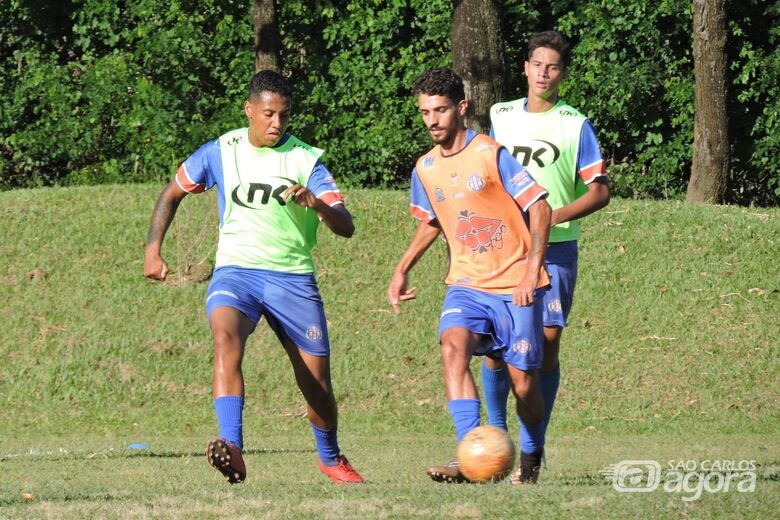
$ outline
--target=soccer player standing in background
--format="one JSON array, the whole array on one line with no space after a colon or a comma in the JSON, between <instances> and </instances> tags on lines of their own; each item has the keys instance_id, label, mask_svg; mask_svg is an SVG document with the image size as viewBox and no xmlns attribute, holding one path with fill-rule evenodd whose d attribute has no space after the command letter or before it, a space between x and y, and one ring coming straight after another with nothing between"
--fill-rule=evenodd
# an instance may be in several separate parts
<instances>
[{"instance_id":1,"label":"soccer player standing in background","mask_svg":"<svg viewBox=\"0 0 780 520\"><path fill-rule=\"evenodd\" d=\"M448 69L432 69L419 77L414 86L422 119L436 146L418 160L411 177L411 213L420 221L415 234L395 269L387 291L389 302L396 313L400 312L400 302L414 298L415 288L407 288L409 272L441 232L445 235L450 255L450 267L445 282L449 286L442 310L439 329L440 351L443 363L445 388L458 442L480 423L480 402L469 364L472 355L492 356L506 363L517 402L516 410L535 449L523 456L513 481L535 483L544 443L543 426L544 406L537 382L543 345L541 297L549 282L543 263L549 231L551 209L545 200L546 192L508 152L491 138L466 129L464 122L467 106L462 79ZM464 480L456 459L448 464L429 468L427 473L434 481L459 482Z\"/></svg>"},{"instance_id":2,"label":"soccer player standing in background","mask_svg":"<svg viewBox=\"0 0 780 520\"><path fill-rule=\"evenodd\" d=\"M274 71L260 71L252 78L244 108L249 127L232 131L202 146L181 165L177 174L160 195L153 213L147 241L144 275L152 279L165 280L169 268L161 256L162 241L183 197L217 187L220 231L215 270L207 292L206 309L214 345L213 395L220 436L208 443L206 458L231 484L245 481L246 470L242 455L243 429L244 380L241 367L246 341L263 315L273 329L292 363L297 383L307 403L307 414L315 438L319 469L336 483L361 483L362 479L339 450L337 439L337 407L331 384L330 351L326 319L315 277L311 254L320 220L337 235L349 238L355 229L336 183L320 159L321 151L284 132L291 113L292 91L287 80Z\"/></svg>"},{"instance_id":3,"label":"soccer player standing in background","mask_svg":"<svg viewBox=\"0 0 780 520\"><path fill-rule=\"evenodd\" d=\"M530 37L524 69L528 85L528 97L491 106L491 136L508 149L549 193L548 201L553 210L545 263L551 279L551 289L544 296L544 355L539 380L545 404L545 428L549 422L560 381L559 352L561 336L572 305L578 265L579 219L605 207L609 201L609 190L603 161L594 129L586 117L559 98L558 93L570 60L570 45L562 35L555 31L546 31ZM505 364L486 358L482 368L482 377L490 424L506 429L506 406L510 383Z\"/></svg>"}]
</instances>

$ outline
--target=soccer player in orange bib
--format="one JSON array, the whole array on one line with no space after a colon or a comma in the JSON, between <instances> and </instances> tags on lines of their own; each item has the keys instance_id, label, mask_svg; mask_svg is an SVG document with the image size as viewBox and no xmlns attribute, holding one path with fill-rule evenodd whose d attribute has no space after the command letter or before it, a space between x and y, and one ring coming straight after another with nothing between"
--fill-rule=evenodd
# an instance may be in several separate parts
<instances>
[{"instance_id":1,"label":"soccer player in orange bib","mask_svg":"<svg viewBox=\"0 0 780 520\"><path fill-rule=\"evenodd\" d=\"M400 302L414 299L415 287L408 288L408 273L441 232L449 247L450 266L445 282L449 287L443 304L439 329L440 351L443 363L445 388L458 442L472 429L480 424L480 402L469 362L474 354L506 361L517 403L517 414L531 438L535 450L524 453L514 481L528 483L536 482L544 444L544 405L538 384L538 370L541 365L543 344L542 297L550 282L544 267L544 257L549 233L551 210L545 199L548 194L505 149L490 137L467 130L464 122L467 106L462 79L449 69L432 69L423 74L414 85L421 117L436 146L419 158L411 176L411 213L419 222L416 232L396 267L387 291L389 301L395 313L400 313ZM432 480L444 482L461 482L465 479L454 460L445 465L429 467L428 474Z\"/></svg>"}]
</instances>

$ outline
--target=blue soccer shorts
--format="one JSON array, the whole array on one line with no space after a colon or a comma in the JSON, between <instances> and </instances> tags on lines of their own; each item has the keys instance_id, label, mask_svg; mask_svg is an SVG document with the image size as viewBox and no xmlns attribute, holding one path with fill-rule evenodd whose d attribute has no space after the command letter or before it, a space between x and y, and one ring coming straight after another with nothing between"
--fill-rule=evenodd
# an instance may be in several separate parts
<instances>
[{"instance_id":1,"label":"blue soccer shorts","mask_svg":"<svg viewBox=\"0 0 780 520\"><path fill-rule=\"evenodd\" d=\"M578 247L577 240L569 241L548 244L545 265L549 274L551 286L544 296L544 327L565 327L568 321L568 316L572 306L577 276L578 254Z\"/></svg>"},{"instance_id":2,"label":"blue soccer shorts","mask_svg":"<svg viewBox=\"0 0 780 520\"><path fill-rule=\"evenodd\" d=\"M288 338L299 348L309 354L317 356L329 356L330 349L326 318L323 305L316 282L314 274L298 274L228 266L224 266L215 270L207 292L206 303L207 319L215 309L224 306L239 310L256 324L264 316L282 344Z\"/></svg>"},{"instance_id":3,"label":"blue soccer shorts","mask_svg":"<svg viewBox=\"0 0 780 520\"><path fill-rule=\"evenodd\" d=\"M577 262L573 263L545 263L550 279L551 286L545 294L543 298L544 303L543 318L544 327L565 327L568 321L568 316L572 306L577 275Z\"/></svg>"},{"instance_id":4,"label":"blue soccer shorts","mask_svg":"<svg viewBox=\"0 0 780 520\"><path fill-rule=\"evenodd\" d=\"M495 359L503 359L508 364L520 370L531 370L540 368L543 356L543 289L538 289L535 293L534 303L529 306L517 306L512 303L512 295L499 295L462 287L452 286L448 289L443 305L439 329L439 339L445 330L456 327L465 328L484 337L478 346L475 355L486 355Z\"/></svg>"}]
</instances>

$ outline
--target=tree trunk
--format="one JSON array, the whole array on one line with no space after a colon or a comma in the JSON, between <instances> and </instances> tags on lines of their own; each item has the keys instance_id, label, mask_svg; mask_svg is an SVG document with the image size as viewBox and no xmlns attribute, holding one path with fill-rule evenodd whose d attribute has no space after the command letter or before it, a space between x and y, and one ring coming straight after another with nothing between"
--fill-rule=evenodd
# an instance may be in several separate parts
<instances>
[{"instance_id":1,"label":"tree trunk","mask_svg":"<svg viewBox=\"0 0 780 520\"><path fill-rule=\"evenodd\" d=\"M727 96L725 47L727 36L726 27L725 0L694 0L694 14L693 18L694 40L693 46L695 87L695 115L692 170L687 190L687 201L692 202L720 203L724 200L728 179L730 156L728 134Z\"/></svg>"},{"instance_id":2,"label":"tree trunk","mask_svg":"<svg viewBox=\"0 0 780 520\"><path fill-rule=\"evenodd\" d=\"M487 133L489 126L489 109L492 104L503 100L505 83L504 60L504 49L498 9L493 0L453 0L453 13L451 29L451 41L453 70L464 80L466 97L469 103L466 124L471 129Z\"/></svg>"},{"instance_id":3,"label":"tree trunk","mask_svg":"<svg viewBox=\"0 0 780 520\"><path fill-rule=\"evenodd\" d=\"M277 13L275 0L255 0L252 8L253 22L255 37L255 71L270 70L281 72L282 65L281 54L282 44L277 22Z\"/></svg>"}]
</instances>

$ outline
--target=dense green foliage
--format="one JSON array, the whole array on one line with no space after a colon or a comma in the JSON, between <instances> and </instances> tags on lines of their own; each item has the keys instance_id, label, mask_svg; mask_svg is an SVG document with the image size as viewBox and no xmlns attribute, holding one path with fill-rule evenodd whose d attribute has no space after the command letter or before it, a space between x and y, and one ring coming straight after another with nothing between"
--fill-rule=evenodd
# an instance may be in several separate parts
<instances>
[{"instance_id":1,"label":"dense green foliage","mask_svg":"<svg viewBox=\"0 0 780 520\"><path fill-rule=\"evenodd\" d=\"M56 21L46 9L47 4L60 6L60 2L39 3L5 0L2 50L4 91L13 93L2 101L0 156L1 186L24 186L138 181L168 177L187 152L230 127L241 124L240 110L246 82L234 78L248 78L253 72L252 27L245 6L213 0L161 2L150 0L118 3L101 0L85 0L63 3Z\"/></svg>"},{"instance_id":2,"label":"dense green foliage","mask_svg":"<svg viewBox=\"0 0 780 520\"><path fill-rule=\"evenodd\" d=\"M103 0L48 1L0 0L3 18L0 22L0 86L7 95L0 101L0 188L62 184L125 182L168 178L177 164L205 141L244 123L240 105L253 64L253 32L248 3L210 0L137 0L119 3ZM404 184L415 159L428 145L408 89L416 76L430 66L448 65L451 3L440 0L349 1L293 0L278 3L286 72L295 82L295 113L290 131L327 150L326 161L344 185L393 186ZM685 0L643 2L555 0L551 2L504 0L503 8L511 97L523 95L522 62L526 38L536 31L555 27L571 38L576 47L563 96L594 120L609 167L614 193L631 197L678 198L684 193L690 169L693 126L692 6ZM732 157L730 202L777 204L780 194L780 3L763 0L729 2L730 134Z\"/></svg>"}]
</instances>

